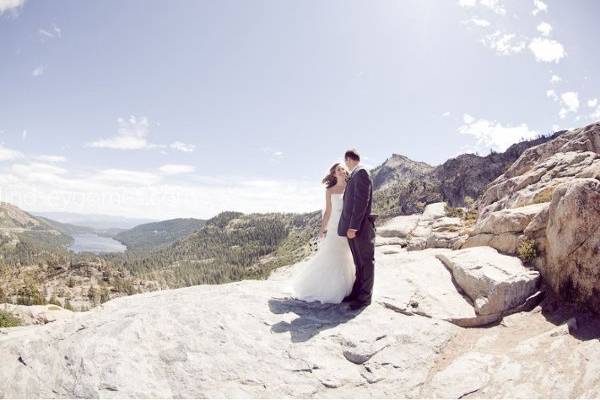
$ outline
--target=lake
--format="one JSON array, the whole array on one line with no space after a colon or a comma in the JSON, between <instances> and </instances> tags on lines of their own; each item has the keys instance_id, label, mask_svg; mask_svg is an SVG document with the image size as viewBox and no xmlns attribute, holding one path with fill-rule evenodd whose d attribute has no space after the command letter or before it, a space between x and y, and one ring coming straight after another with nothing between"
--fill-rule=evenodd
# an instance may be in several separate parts
<instances>
[{"instance_id":1,"label":"lake","mask_svg":"<svg viewBox=\"0 0 600 400\"><path fill-rule=\"evenodd\" d=\"M70 247L71 250L77 253L86 252L97 253L121 253L126 250L126 246L112 238L100 236L96 234L87 233L85 234L80 234L72 235L74 242Z\"/></svg>"}]
</instances>

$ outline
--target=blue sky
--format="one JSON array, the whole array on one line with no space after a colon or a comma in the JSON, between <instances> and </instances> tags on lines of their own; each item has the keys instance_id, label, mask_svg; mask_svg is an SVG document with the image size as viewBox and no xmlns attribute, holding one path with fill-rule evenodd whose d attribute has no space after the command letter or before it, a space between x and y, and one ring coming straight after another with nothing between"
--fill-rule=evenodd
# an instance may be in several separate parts
<instances>
[{"instance_id":1,"label":"blue sky","mask_svg":"<svg viewBox=\"0 0 600 400\"><path fill-rule=\"evenodd\" d=\"M209 217L227 208L244 211L309 211L322 207L321 175L350 147L357 147L373 167L396 152L434 165L463 152L502 150L520 138L583 125L600 118L600 56L597 51L599 3L592 1L493 0L314 1L71 0L0 0L0 189L2 198L31 211L69 211L162 219L180 216Z\"/></svg>"}]
</instances>

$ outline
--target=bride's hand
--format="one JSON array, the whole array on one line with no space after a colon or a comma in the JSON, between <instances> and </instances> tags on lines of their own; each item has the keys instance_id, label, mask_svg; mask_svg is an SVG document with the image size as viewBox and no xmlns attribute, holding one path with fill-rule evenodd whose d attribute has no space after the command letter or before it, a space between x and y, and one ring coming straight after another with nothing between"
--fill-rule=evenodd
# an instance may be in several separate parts
<instances>
[{"instance_id":1,"label":"bride's hand","mask_svg":"<svg viewBox=\"0 0 600 400\"><path fill-rule=\"evenodd\" d=\"M319 239L321 239L325 238L326 234L326 231L320 231L319 234Z\"/></svg>"}]
</instances>

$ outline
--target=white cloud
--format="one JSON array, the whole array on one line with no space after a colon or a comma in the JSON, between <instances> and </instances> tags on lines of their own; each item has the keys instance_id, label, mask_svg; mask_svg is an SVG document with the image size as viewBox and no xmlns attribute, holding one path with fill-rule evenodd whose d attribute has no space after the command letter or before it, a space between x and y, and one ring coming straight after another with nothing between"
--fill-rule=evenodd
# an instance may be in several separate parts
<instances>
[{"instance_id":1,"label":"white cloud","mask_svg":"<svg viewBox=\"0 0 600 400\"><path fill-rule=\"evenodd\" d=\"M562 44L554 40L543 38L537 38L533 39L529 44L529 49L534 55L537 61L542 62L553 62L558 63L562 58L566 56L565 50Z\"/></svg>"},{"instance_id":2,"label":"white cloud","mask_svg":"<svg viewBox=\"0 0 600 400\"><path fill-rule=\"evenodd\" d=\"M556 75L552 75L551 80L550 78L550 83L555 84L553 83L558 83L562 81L562 77L561 79L560 77Z\"/></svg>"},{"instance_id":3,"label":"white cloud","mask_svg":"<svg viewBox=\"0 0 600 400\"><path fill-rule=\"evenodd\" d=\"M141 117L131 116L127 119L119 118L117 135L110 137L97 140L86 144L86 147L105 148L119 150L137 150L160 149L163 151L168 148L179 151L189 153L193 152L196 146L192 144L187 144L177 140L169 145L151 143L148 137L150 132L150 123L147 117Z\"/></svg>"},{"instance_id":4,"label":"white cloud","mask_svg":"<svg viewBox=\"0 0 600 400\"><path fill-rule=\"evenodd\" d=\"M27 130L23 130L22 134L21 137L22 135L22 140L26 140L27 138L28 133Z\"/></svg>"},{"instance_id":5,"label":"white cloud","mask_svg":"<svg viewBox=\"0 0 600 400\"><path fill-rule=\"evenodd\" d=\"M502 15L506 15L506 10L501 0L479 0L479 4L484 7L498 14ZM464 8L471 8L477 5L477 0L459 0L459 5Z\"/></svg>"},{"instance_id":6,"label":"white cloud","mask_svg":"<svg viewBox=\"0 0 600 400\"><path fill-rule=\"evenodd\" d=\"M67 170L50 164L35 162L28 163L23 163L13 164L10 168L11 173L20 180L35 184L41 182L43 182L49 185L53 185L58 184L60 180L60 176L66 174Z\"/></svg>"},{"instance_id":7,"label":"white cloud","mask_svg":"<svg viewBox=\"0 0 600 400\"><path fill-rule=\"evenodd\" d=\"M452 114L448 111L446 112L445 112L441 115L444 117L448 117Z\"/></svg>"},{"instance_id":8,"label":"white cloud","mask_svg":"<svg viewBox=\"0 0 600 400\"><path fill-rule=\"evenodd\" d=\"M494 12L501 15L505 15L506 14L506 10L504 6L500 0L480 0L480 4L483 6L488 8Z\"/></svg>"},{"instance_id":9,"label":"white cloud","mask_svg":"<svg viewBox=\"0 0 600 400\"><path fill-rule=\"evenodd\" d=\"M471 136L476 139L476 148L482 152L486 152L491 149L497 151L504 151L513 144L525 139L531 139L537 137L538 133L529 129L527 125L523 124L516 126L505 126L495 121L491 121L483 119L477 119L468 114L464 114L463 119L464 124L458 128L458 133Z\"/></svg>"},{"instance_id":10,"label":"white cloud","mask_svg":"<svg viewBox=\"0 0 600 400\"><path fill-rule=\"evenodd\" d=\"M481 18L473 17L469 19L461 22L464 24L472 24L476 26L486 28L484 27L488 27L492 24L487 20Z\"/></svg>"},{"instance_id":11,"label":"white cloud","mask_svg":"<svg viewBox=\"0 0 600 400\"><path fill-rule=\"evenodd\" d=\"M165 174L170 175L184 174L191 173L195 171L195 167L190 165L171 164L167 164L160 167L159 171Z\"/></svg>"},{"instance_id":12,"label":"white cloud","mask_svg":"<svg viewBox=\"0 0 600 400\"><path fill-rule=\"evenodd\" d=\"M547 12L548 9L547 4L540 0L533 0L534 8L533 12L532 10L532 15L534 15L534 16L541 12Z\"/></svg>"},{"instance_id":13,"label":"white cloud","mask_svg":"<svg viewBox=\"0 0 600 400\"><path fill-rule=\"evenodd\" d=\"M131 116L126 120L120 117L118 120L118 134L112 137L98 140L87 144L88 147L105 148L120 150L139 150L151 148L155 146L148 142L147 138L149 131L149 123L147 117L139 117Z\"/></svg>"},{"instance_id":14,"label":"white cloud","mask_svg":"<svg viewBox=\"0 0 600 400\"><path fill-rule=\"evenodd\" d=\"M561 94L561 100L568 110L572 112L577 112L579 108L580 104L579 98L577 92L571 92L566 92Z\"/></svg>"},{"instance_id":15,"label":"white cloud","mask_svg":"<svg viewBox=\"0 0 600 400\"><path fill-rule=\"evenodd\" d=\"M562 93L560 97L560 101L562 106L559 112L559 118L563 119L570 113L576 113L579 109L580 103L579 98L577 92L571 92L566 92Z\"/></svg>"},{"instance_id":16,"label":"white cloud","mask_svg":"<svg viewBox=\"0 0 600 400\"><path fill-rule=\"evenodd\" d=\"M37 77L43 75L43 74L45 71L45 66L41 65L38 65L32 72L32 76Z\"/></svg>"},{"instance_id":17,"label":"white cloud","mask_svg":"<svg viewBox=\"0 0 600 400\"><path fill-rule=\"evenodd\" d=\"M119 169L105 169L107 170L102 170L95 174L92 178L94 181L112 185L148 186L157 184L161 181L161 177L152 173Z\"/></svg>"},{"instance_id":18,"label":"white cloud","mask_svg":"<svg viewBox=\"0 0 600 400\"><path fill-rule=\"evenodd\" d=\"M469 7L473 7L476 5L477 1L478 0L459 0L459 5L462 7L468 8Z\"/></svg>"},{"instance_id":19,"label":"white cloud","mask_svg":"<svg viewBox=\"0 0 600 400\"><path fill-rule=\"evenodd\" d=\"M553 28L552 27L549 23L545 22L541 22L537 27L537 29L542 35L547 36L549 36Z\"/></svg>"},{"instance_id":20,"label":"white cloud","mask_svg":"<svg viewBox=\"0 0 600 400\"><path fill-rule=\"evenodd\" d=\"M178 141L172 143L168 146L172 149L177 150L183 152L189 153L194 151L196 146L192 144L188 144Z\"/></svg>"},{"instance_id":21,"label":"white cloud","mask_svg":"<svg viewBox=\"0 0 600 400\"><path fill-rule=\"evenodd\" d=\"M21 152L5 147L1 144L0 145L0 162L3 161L9 161L17 159L23 157L23 155Z\"/></svg>"},{"instance_id":22,"label":"white cloud","mask_svg":"<svg viewBox=\"0 0 600 400\"><path fill-rule=\"evenodd\" d=\"M598 99L596 98L586 101L588 102L587 103L588 107L592 108L596 107L598 103Z\"/></svg>"},{"instance_id":23,"label":"white cloud","mask_svg":"<svg viewBox=\"0 0 600 400\"><path fill-rule=\"evenodd\" d=\"M169 176L137 171L106 170L73 175L63 170L44 167L21 166L14 169L0 167L0 201L7 201L31 212L54 211L118 215L160 219L183 217L209 218L222 211L231 210L246 212L304 212L317 210L322 207L322 189L318 176L313 180L273 180L250 176L240 177L227 177L211 176L205 178L190 174L185 181L179 181L175 184L169 181Z\"/></svg>"},{"instance_id":24,"label":"white cloud","mask_svg":"<svg viewBox=\"0 0 600 400\"><path fill-rule=\"evenodd\" d=\"M25 0L0 0L0 15L5 12L10 10L15 11L22 6L25 2Z\"/></svg>"},{"instance_id":25,"label":"white cloud","mask_svg":"<svg viewBox=\"0 0 600 400\"><path fill-rule=\"evenodd\" d=\"M49 163L59 163L66 162L66 157L62 156L52 155L42 155L35 157L35 159L41 161Z\"/></svg>"},{"instance_id":26,"label":"white cloud","mask_svg":"<svg viewBox=\"0 0 600 400\"><path fill-rule=\"evenodd\" d=\"M546 91L546 96L556 101L558 100L558 97L555 91L556 90L551 89Z\"/></svg>"},{"instance_id":27,"label":"white cloud","mask_svg":"<svg viewBox=\"0 0 600 400\"><path fill-rule=\"evenodd\" d=\"M508 34L497 31L496 32L486 35L481 41L485 46L491 49L495 50L496 53L500 55L509 55L521 52L525 48L526 44L523 40L517 39L515 34Z\"/></svg>"}]
</instances>

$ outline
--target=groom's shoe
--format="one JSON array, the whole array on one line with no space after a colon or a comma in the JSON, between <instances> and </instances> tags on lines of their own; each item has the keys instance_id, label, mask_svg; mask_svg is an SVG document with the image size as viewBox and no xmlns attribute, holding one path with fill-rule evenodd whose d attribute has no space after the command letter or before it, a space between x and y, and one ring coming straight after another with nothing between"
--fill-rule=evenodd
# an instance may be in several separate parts
<instances>
[{"instance_id":1,"label":"groom's shoe","mask_svg":"<svg viewBox=\"0 0 600 400\"><path fill-rule=\"evenodd\" d=\"M352 311L356 311L365 308L371 304L370 302L365 302L355 301L351 301L349 305L349 309Z\"/></svg>"}]
</instances>

